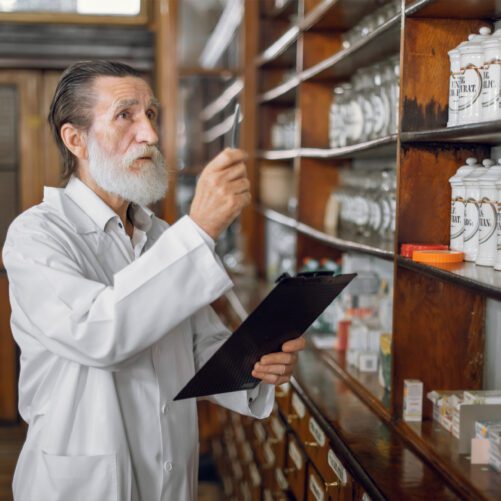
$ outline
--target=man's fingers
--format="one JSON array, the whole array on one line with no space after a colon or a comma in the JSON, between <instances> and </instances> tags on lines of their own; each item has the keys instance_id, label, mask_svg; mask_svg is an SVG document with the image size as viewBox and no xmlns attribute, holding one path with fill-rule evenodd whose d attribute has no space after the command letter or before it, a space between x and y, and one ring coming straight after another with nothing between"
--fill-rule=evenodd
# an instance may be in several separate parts
<instances>
[{"instance_id":1,"label":"man's fingers","mask_svg":"<svg viewBox=\"0 0 501 501\"><path fill-rule=\"evenodd\" d=\"M283 352L295 352L300 351L304 349L306 345L306 341L304 337L305 336L302 336L286 342L282 345L282 348Z\"/></svg>"},{"instance_id":2,"label":"man's fingers","mask_svg":"<svg viewBox=\"0 0 501 501\"><path fill-rule=\"evenodd\" d=\"M275 353L268 354L262 357L258 363L262 365L284 364L289 365L297 363L297 355L294 353L289 353L279 352Z\"/></svg>"},{"instance_id":3,"label":"man's fingers","mask_svg":"<svg viewBox=\"0 0 501 501\"><path fill-rule=\"evenodd\" d=\"M290 375L283 376L274 374L270 374L261 372L253 371L252 376L259 379L268 384L272 384L277 386L285 383L290 381Z\"/></svg>"},{"instance_id":4,"label":"man's fingers","mask_svg":"<svg viewBox=\"0 0 501 501\"><path fill-rule=\"evenodd\" d=\"M228 182L241 179L243 178L247 178L247 170L246 165L242 162L234 164L229 167L225 169L219 174L221 182L227 181Z\"/></svg>"},{"instance_id":5,"label":"man's fingers","mask_svg":"<svg viewBox=\"0 0 501 501\"><path fill-rule=\"evenodd\" d=\"M258 363L254 367L254 371L258 373L269 374L274 374L280 376L284 376L292 374L294 366L292 365L280 364L266 365L262 365Z\"/></svg>"},{"instance_id":6,"label":"man's fingers","mask_svg":"<svg viewBox=\"0 0 501 501\"><path fill-rule=\"evenodd\" d=\"M223 170L236 164L243 162L247 159L247 155L243 151L238 149L227 148L215 157L207 166L211 170Z\"/></svg>"}]
</instances>

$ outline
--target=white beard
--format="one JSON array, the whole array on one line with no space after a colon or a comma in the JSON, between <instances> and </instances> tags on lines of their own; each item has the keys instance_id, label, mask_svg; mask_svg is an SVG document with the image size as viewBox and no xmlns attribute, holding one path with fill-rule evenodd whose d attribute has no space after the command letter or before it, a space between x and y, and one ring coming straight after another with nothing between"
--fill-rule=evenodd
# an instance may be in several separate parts
<instances>
[{"instance_id":1,"label":"white beard","mask_svg":"<svg viewBox=\"0 0 501 501\"><path fill-rule=\"evenodd\" d=\"M126 201L141 205L149 205L163 198L167 190L167 174L163 156L157 147L145 145L136 147L121 158L113 157L106 154L95 139L89 134L88 145L88 161L90 174L99 187L109 193L120 197ZM130 171L134 161L145 156L151 156L151 161L147 162L143 161L138 170Z\"/></svg>"}]
</instances>

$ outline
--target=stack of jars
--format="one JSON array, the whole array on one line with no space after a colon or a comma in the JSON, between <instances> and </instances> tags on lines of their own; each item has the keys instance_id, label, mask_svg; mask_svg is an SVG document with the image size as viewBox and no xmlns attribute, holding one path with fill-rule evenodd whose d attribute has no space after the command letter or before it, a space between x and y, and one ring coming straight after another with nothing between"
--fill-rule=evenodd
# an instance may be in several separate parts
<instances>
[{"instance_id":1,"label":"stack of jars","mask_svg":"<svg viewBox=\"0 0 501 501\"><path fill-rule=\"evenodd\" d=\"M335 88L330 113L329 139L331 148L341 147L387 136L396 132L398 125L399 75L399 59L398 55L384 62L368 67L360 69L355 73L350 83L345 83Z\"/></svg>"},{"instance_id":2,"label":"stack of jars","mask_svg":"<svg viewBox=\"0 0 501 501\"><path fill-rule=\"evenodd\" d=\"M501 272L501 159L496 163L489 159L484 159L480 165L474 157L466 159L466 164L460 167L453 177L449 180L452 189L451 206L451 224L450 245L451 249L464 252L464 261L470 261L482 266L492 267Z\"/></svg>"},{"instance_id":3,"label":"stack of jars","mask_svg":"<svg viewBox=\"0 0 501 501\"><path fill-rule=\"evenodd\" d=\"M342 44L344 49L348 49L365 37L369 35L380 26L390 19L397 15L401 9L401 4L400 0L393 0L364 17L360 22L351 29L342 35Z\"/></svg>"},{"instance_id":4,"label":"stack of jars","mask_svg":"<svg viewBox=\"0 0 501 501\"><path fill-rule=\"evenodd\" d=\"M396 176L394 170L358 170L348 169L342 171L340 175L341 179L340 185L334 189L328 202L324 221L332 221L331 225L326 225L326 230L330 233L340 227L341 231L366 237L375 236L384 240L392 240L395 229L396 207Z\"/></svg>"},{"instance_id":5,"label":"stack of jars","mask_svg":"<svg viewBox=\"0 0 501 501\"><path fill-rule=\"evenodd\" d=\"M501 102L500 98L501 80L501 30L497 30L491 35L491 30L483 26L478 34L471 34L467 40L448 52L450 60L449 103L447 127L493 120L501 119Z\"/></svg>"},{"instance_id":6,"label":"stack of jars","mask_svg":"<svg viewBox=\"0 0 501 501\"><path fill-rule=\"evenodd\" d=\"M293 109L289 111L285 111L277 114L276 122L271 126L271 147L274 149L292 149L295 145L295 113Z\"/></svg>"}]
</instances>

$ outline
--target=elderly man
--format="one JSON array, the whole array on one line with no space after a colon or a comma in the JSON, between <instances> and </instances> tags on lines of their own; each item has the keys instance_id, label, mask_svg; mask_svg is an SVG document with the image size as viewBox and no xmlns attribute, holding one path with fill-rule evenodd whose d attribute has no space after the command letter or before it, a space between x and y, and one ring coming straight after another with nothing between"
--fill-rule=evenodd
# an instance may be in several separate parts
<instances>
[{"instance_id":1,"label":"elderly man","mask_svg":"<svg viewBox=\"0 0 501 501\"><path fill-rule=\"evenodd\" d=\"M166 171L157 144L158 104L146 82L130 66L109 62L82 62L67 69L57 87L48 118L64 159L66 183L65 189L45 188L44 201L21 215L11 224L2 255L9 276L13 334L21 350L21 369L19 385L19 409L29 427L26 441L19 458L13 484L15 500L49 501L188 500L196 498L198 450L196 400L173 401L173 397L230 334L208 305L230 288L232 283L214 255L214 242L251 199L242 151L226 149L207 165L199 179L190 214L169 227L145 206L162 198L166 190ZM274 397L273 385L287 382L305 340L299 338L283 345L282 352L265 356L255 367L252 375L263 381L255 390L212 396L212 400L233 410L262 419L270 413Z\"/></svg>"}]
</instances>

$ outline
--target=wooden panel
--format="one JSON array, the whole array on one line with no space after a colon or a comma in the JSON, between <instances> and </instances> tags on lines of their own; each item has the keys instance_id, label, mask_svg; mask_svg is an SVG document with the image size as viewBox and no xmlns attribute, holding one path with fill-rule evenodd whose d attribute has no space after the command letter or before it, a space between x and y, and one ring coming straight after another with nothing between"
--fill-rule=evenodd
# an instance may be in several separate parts
<instances>
[{"instance_id":1,"label":"wooden panel","mask_svg":"<svg viewBox=\"0 0 501 501\"><path fill-rule=\"evenodd\" d=\"M477 32L481 26L490 25L486 22L480 21L441 19L411 19L405 21L401 77L402 131L412 131L445 126L448 118L448 101L450 64L447 52L466 39L469 34Z\"/></svg>"},{"instance_id":2,"label":"wooden panel","mask_svg":"<svg viewBox=\"0 0 501 501\"><path fill-rule=\"evenodd\" d=\"M257 113L255 105L257 90L257 76L253 64L242 64L245 84L242 96L242 105L245 118L241 130L241 148L248 153L247 166L253 200L257 200L258 186L258 179L255 154L256 150L256 143ZM250 205L243 211L241 219L241 232L244 239L243 246L244 258L246 262L252 262L256 260L256 254L264 249L264 240L261 236L259 223L252 205ZM258 14L258 7L257 2L247 1L245 5L243 39L241 46L243 52L241 59L244 62L254 61L257 52Z\"/></svg>"},{"instance_id":3,"label":"wooden panel","mask_svg":"<svg viewBox=\"0 0 501 501\"><path fill-rule=\"evenodd\" d=\"M48 121L45 119L42 126L42 144L44 145L43 152L43 177L44 185L49 186L60 186L63 166L62 158L52 135ZM45 72L43 78L42 101L41 117L47 117L55 90L61 74L60 72Z\"/></svg>"},{"instance_id":4,"label":"wooden panel","mask_svg":"<svg viewBox=\"0 0 501 501\"><path fill-rule=\"evenodd\" d=\"M449 244L450 236L450 186L448 180L464 162L467 157L475 156L480 160L489 156L489 148L480 146L467 147L439 144L433 144L413 147L402 147L399 172L398 217L398 243L426 243Z\"/></svg>"},{"instance_id":5,"label":"wooden panel","mask_svg":"<svg viewBox=\"0 0 501 501\"><path fill-rule=\"evenodd\" d=\"M300 181L298 198L299 210L299 220L315 228L322 230L324 225L324 216L326 204L332 190L338 183L338 171L334 165L329 162L318 161L311 159L301 159Z\"/></svg>"},{"instance_id":6,"label":"wooden panel","mask_svg":"<svg viewBox=\"0 0 501 501\"><path fill-rule=\"evenodd\" d=\"M326 32L320 32L310 31L303 34L303 68L306 69L311 67L339 51L342 47L341 33L332 31Z\"/></svg>"},{"instance_id":7,"label":"wooden panel","mask_svg":"<svg viewBox=\"0 0 501 501\"><path fill-rule=\"evenodd\" d=\"M3 270L0 274L0 421L15 421L17 418L17 378L18 371L17 362L17 352L15 343L11 333L10 324L10 317L11 313L8 295L8 283L6 274Z\"/></svg>"},{"instance_id":8,"label":"wooden panel","mask_svg":"<svg viewBox=\"0 0 501 501\"><path fill-rule=\"evenodd\" d=\"M484 350L484 331L485 299L469 290L401 268L397 268L394 299L393 366L393 399L394 415L401 416L403 401L403 379L418 379L424 382L424 393L434 390L479 389L482 385ZM425 398L424 403L424 415L429 418L432 414L431 403Z\"/></svg>"},{"instance_id":9,"label":"wooden panel","mask_svg":"<svg viewBox=\"0 0 501 501\"><path fill-rule=\"evenodd\" d=\"M169 171L169 187L167 195L164 201L163 212L163 217L172 224L177 217L176 198L177 139L178 76L177 61L177 36L178 4L177 0L155 0L153 9L154 29L156 34L155 41L156 86L155 90L161 106L160 127L160 142Z\"/></svg>"},{"instance_id":10,"label":"wooden panel","mask_svg":"<svg viewBox=\"0 0 501 501\"><path fill-rule=\"evenodd\" d=\"M329 148L329 112L333 94L333 85L328 83L302 82L299 88L299 107L301 111L301 147L306 148Z\"/></svg>"}]
</instances>

